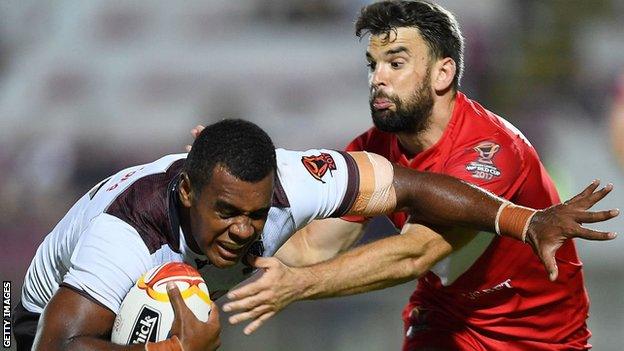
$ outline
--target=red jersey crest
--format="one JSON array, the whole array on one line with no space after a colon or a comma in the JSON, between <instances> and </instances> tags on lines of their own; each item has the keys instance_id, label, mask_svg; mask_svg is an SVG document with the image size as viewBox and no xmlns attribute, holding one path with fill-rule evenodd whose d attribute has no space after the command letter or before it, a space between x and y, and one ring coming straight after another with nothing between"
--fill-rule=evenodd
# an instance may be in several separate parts
<instances>
[{"instance_id":1,"label":"red jersey crest","mask_svg":"<svg viewBox=\"0 0 624 351\"><path fill-rule=\"evenodd\" d=\"M500 170L493 164L493 158L500 149L500 145L489 141L485 141L480 143L472 149L478 154L477 160L471 162L466 166L466 170L470 172L474 178L489 180L493 178L501 175Z\"/></svg>"}]
</instances>

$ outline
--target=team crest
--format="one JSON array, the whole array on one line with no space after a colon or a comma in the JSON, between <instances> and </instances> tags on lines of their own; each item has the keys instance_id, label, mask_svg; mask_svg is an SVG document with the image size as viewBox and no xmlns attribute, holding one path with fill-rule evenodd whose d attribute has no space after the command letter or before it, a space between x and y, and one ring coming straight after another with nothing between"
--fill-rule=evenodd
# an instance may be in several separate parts
<instances>
[{"instance_id":1,"label":"team crest","mask_svg":"<svg viewBox=\"0 0 624 351\"><path fill-rule=\"evenodd\" d=\"M500 170L494 165L493 158L500 149L500 145L487 141L479 144L472 149L478 154L477 161L473 161L466 165L466 170L471 173L474 178L488 180L501 175Z\"/></svg>"},{"instance_id":2,"label":"team crest","mask_svg":"<svg viewBox=\"0 0 624 351\"><path fill-rule=\"evenodd\" d=\"M336 170L336 166L335 162L330 154L326 153L322 153L317 156L303 156L301 160L303 164L307 170L315 179L325 183L322 179L325 174L329 171L331 175L331 170Z\"/></svg>"}]
</instances>

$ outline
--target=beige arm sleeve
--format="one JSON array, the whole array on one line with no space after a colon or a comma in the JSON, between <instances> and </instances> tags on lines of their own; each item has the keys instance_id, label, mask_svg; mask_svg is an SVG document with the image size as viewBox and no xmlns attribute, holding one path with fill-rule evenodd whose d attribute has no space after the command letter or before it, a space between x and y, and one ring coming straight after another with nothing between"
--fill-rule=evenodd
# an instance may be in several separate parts
<instances>
[{"instance_id":1,"label":"beige arm sleeve","mask_svg":"<svg viewBox=\"0 0 624 351\"><path fill-rule=\"evenodd\" d=\"M397 201L396 192L393 184L394 172L392 164L382 156L373 153L363 152L348 152L354 159L357 165L359 174L359 186L358 193L354 202L346 215L357 215L372 216L390 213L396 208Z\"/></svg>"}]
</instances>

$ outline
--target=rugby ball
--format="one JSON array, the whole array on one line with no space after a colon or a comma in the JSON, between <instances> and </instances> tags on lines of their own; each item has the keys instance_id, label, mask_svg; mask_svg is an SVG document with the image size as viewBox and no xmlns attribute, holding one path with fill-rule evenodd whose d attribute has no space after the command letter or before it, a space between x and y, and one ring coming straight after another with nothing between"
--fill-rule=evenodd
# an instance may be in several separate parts
<instances>
[{"instance_id":1,"label":"rugby ball","mask_svg":"<svg viewBox=\"0 0 624 351\"><path fill-rule=\"evenodd\" d=\"M177 285L186 304L199 320L206 322L209 316L212 302L205 282L198 271L194 268L181 262L170 262L152 268L142 276L130 290L124 299L114 322L111 338L112 342L125 345L136 344L144 344L148 342L158 342L166 339L174 320L174 312L169 300L166 288L167 283L171 281Z\"/></svg>"}]
</instances>

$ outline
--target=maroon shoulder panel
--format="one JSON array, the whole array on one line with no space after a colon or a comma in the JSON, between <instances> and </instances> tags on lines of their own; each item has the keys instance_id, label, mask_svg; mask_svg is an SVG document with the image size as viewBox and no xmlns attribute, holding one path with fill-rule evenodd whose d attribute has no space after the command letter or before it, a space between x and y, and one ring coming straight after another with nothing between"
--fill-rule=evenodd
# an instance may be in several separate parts
<instances>
[{"instance_id":1,"label":"maroon shoulder panel","mask_svg":"<svg viewBox=\"0 0 624 351\"><path fill-rule=\"evenodd\" d=\"M184 159L173 162L165 173L160 173L146 176L136 181L110 204L106 213L116 217L131 225L140 235L151 254L164 245L169 245L174 251L179 252L179 227L174 192L177 185L178 177L184 163Z\"/></svg>"}]
</instances>

